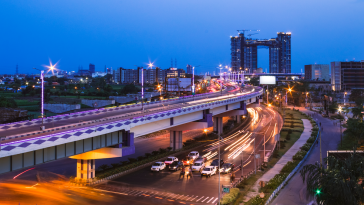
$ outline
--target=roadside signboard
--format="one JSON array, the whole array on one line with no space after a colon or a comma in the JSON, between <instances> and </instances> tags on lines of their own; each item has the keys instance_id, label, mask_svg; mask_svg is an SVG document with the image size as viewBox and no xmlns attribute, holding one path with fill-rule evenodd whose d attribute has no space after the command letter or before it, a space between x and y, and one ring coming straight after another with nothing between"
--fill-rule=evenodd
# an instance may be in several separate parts
<instances>
[{"instance_id":1,"label":"roadside signboard","mask_svg":"<svg viewBox=\"0 0 364 205\"><path fill-rule=\"evenodd\" d=\"M230 190L231 186L229 185L223 185L222 188L223 188L223 192L226 193L230 193Z\"/></svg>"}]
</instances>

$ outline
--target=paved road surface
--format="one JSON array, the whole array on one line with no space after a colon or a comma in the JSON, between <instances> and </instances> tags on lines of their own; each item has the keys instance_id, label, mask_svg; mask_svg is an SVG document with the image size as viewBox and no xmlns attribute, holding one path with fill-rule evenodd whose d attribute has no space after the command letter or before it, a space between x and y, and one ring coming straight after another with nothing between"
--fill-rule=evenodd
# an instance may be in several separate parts
<instances>
[{"instance_id":1,"label":"paved road surface","mask_svg":"<svg viewBox=\"0 0 364 205\"><path fill-rule=\"evenodd\" d=\"M305 205L309 203L313 199L306 199L306 187L303 183L302 179L299 173L296 173L291 179L285 187L280 192L276 199L270 204L275 205L293 205L291 204L300 205ZM336 150L341 138L340 137L340 126L333 126L333 121L327 118L324 118L320 115L317 114L312 118L317 119L317 122L321 122L324 129L321 136L322 138L322 157L325 158L327 157L327 150ZM303 166L309 164L313 164L320 161L320 157L319 146L314 145L314 147L306 161L304 162ZM302 108L298 108L302 111L306 113L315 113Z\"/></svg>"}]
</instances>

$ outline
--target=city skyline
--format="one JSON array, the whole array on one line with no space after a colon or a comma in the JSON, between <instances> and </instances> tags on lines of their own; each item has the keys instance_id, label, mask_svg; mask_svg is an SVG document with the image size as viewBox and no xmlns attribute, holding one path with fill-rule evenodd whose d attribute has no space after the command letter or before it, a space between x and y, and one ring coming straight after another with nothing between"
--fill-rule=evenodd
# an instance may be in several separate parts
<instances>
[{"instance_id":1,"label":"city skyline","mask_svg":"<svg viewBox=\"0 0 364 205\"><path fill-rule=\"evenodd\" d=\"M327 64L333 61L360 60L364 59L364 51L358 46L364 43L360 36L363 32L363 28L355 26L360 24L360 7L364 1L344 1L296 2L282 1L284 6L271 10L272 2L266 1L260 6L258 14L253 9L247 10L242 15L236 12L242 7L253 8L256 3L237 1L230 4L221 4L215 0L207 4L200 2L170 2L166 1L137 3L112 1L105 3L79 1L70 3L58 1L47 2L37 1L28 2L22 1L2 1L0 11L3 19L13 19L4 23L4 27L8 32L2 33L3 39L1 45L1 55L3 60L0 64L0 70L7 74L15 74L16 64L19 68L19 73L33 73L32 67L40 68L48 63L50 58L53 62L59 61L59 69L69 71L77 71L77 67L81 65L85 68L91 63L96 65L96 71L103 71L105 66L115 69L121 67L129 69L136 68L134 65L147 67L148 62L154 62L154 65L165 69L171 67L171 59L177 59L177 67L185 69L187 65L201 65L196 72L208 72L212 73L219 64L230 65L230 36L236 36L239 29L260 29L261 31L251 37L265 39L271 38L273 32L292 32L292 72L301 72L306 64ZM264 72L268 68L269 64L268 60L269 56L267 49L259 49L258 67L262 67ZM357 39L350 42L346 39ZM335 15L339 10L341 15Z\"/></svg>"}]
</instances>

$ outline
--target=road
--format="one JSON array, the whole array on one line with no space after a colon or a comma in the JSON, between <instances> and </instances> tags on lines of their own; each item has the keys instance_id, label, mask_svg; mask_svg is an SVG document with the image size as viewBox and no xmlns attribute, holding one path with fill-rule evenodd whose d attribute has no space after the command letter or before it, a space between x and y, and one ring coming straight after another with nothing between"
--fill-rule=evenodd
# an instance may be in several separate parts
<instances>
[{"instance_id":1,"label":"road","mask_svg":"<svg viewBox=\"0 0 364 205\"><path fill-rule=\"evenodd\" d=\"M209 178L201 178L198 172L194 173L193 179L179 178L179 172L162 171L161 173L151 173L149 167L129 174L102 185L84 188L78 187L69 187L67 183L58 180L63 177L67 182L67 177L51 173L50 170L58 173L72 164L72 168L75 172L74 162L69 164L67 159L41 165L36 167L36 169L26 172L13 180L2 181L0 188L2 195L1 201L5 204L11 204L21 202L21 204L107 204L115 203L120 204L205 204L216 203L218 192L218 178L216 175ZM256 139L256 152L263 158L263 149L262 142L265 134L267 138L273 134L272 131L277 124L281 123L281 119L277 117L276 113L265 108L255 108L259 116L256 120L256 124L252 123L236 136L225 136L226 142L221 144L222 158L226 161L234 163L238 166L241 162L241 153L234 159L228 155L237 149L222 151L227 147L241 138L248 133L253 132L249 139ZM254 170L254 161L251 155L253 148L253 142L249 147L244 150L244 175ZM146 140L150 147L157 147L165 143L168 147L169 139L161 135L158 140L142 139L137 140L135 144L146 144L142 142ZM196 150L202 153L210 151L215 152L217 148L216 143L215 146L206 146ZM221 184L229 184L230 180L229 175L225 174L221 176ZM266 144L266 150L272 149L274 137L271 137ZM8 179L19 174L15 172L6 174ZM141 148L138 153L144 154L148 146ZM235 174L238 178L241 172L239 169ZM156 143L152 145L148 143L152 141ZM187 135L193 136L193 132ZM242 147L239 144L236 148ZM36 176L38 173L38 180Z\"/></svg>"},{"instance_id":2,"label":"road","mask_svg":"<svg viewBox=\"0 0 364 205\"><path fill-rule=\"evenodd\" d=\"M179 108L195 104L202 103L204 99L208 101L212 99L220 99L234 97L231 95L227 95L223 96L218 92L216 92L202 97L195 101L195 99L190 99L186 101L181 101L183 100L169 102L168 105L162 103L158 103L146 106L147 112L140 111L140 107L136 108L130 108L111 112L101 113L94 115L79 117L75 118L71 118L67 120L62 120L55 122L50 122L45 124L46 131L50 130L52 133L63 132L68 130L72 130L76 128L81 128L101 124L103 124L107 121L96 121L102 119L108 119L108 122L125 119L130 119L131 117L135 117L147 115L171 109ZM33 133L39 131L39 124L37 125L31 125L15 129L7 130L0 130L0 136L11 136L18 135L26 133ZM50 132L44 132L46 133L41 133L14 139L7 139L1 142L6 143L20 140L42 136ZM229 93L235 87L230 87L222 93L227 94L237 93L236 91ZM253 87L244 88L243 92L249 92L253 90ZM80 122L88 122L92 120L92 124L83 124L79 125ZM67 127L64 129L56 129L65 126L69 126L74 125L77 127ZM115 117L119 117L115 119L110 119Z\"/></svg>"},{"instance_id":3,"label":"road","mask_svg":"<svg viewBox=\"0 0 364 205\"><path fill-rule=\"evenodd\" d=\"M276 205L289 205L293 204L300 205L305 205L311 202L313 198L306 198L306 186L303 182L301 177L298 171L290 180L286 186L281 190L279 194L276 198L271 204ZM327 150L336 150L341 138L340 137L340 126L333 126L333 120L325 118L320 115L316 113L313 118L318 122L320 122L324 128L321 135L322 141L321 149L322 147L322 158L327 158ZM320 151L318 145L314 145L311 153L301 167L308 164L313 164L320 161ZM299 110L305 113L315 113L300 107Z\"/></svg>"},{"instance_id":4,"label":"road","mask_svg":"<svg viewBox=\"0 0 364 205\"><path fill-rule=\"evenodd\" d=\"M180 178L180 171L174 172L166 170L159 172L151 172L149 167L140 170L123 176L105 184L103 184L95 187L103 190L112 191L118 193L126 193L130 195L143 198L152 196L161 198L166 201L172 200L187 203L202 203L207 204L216 203L218 194L218 177L215 175L209 178L201 177L199 172L194 172L192 179ZM252 156L254 149L254 143L243 143L239 144L241 139L249 139L246 142L256 139L256 153L259 154L261 159L263 158L263 146L264 134L267 139L266 150L272 150L274 143L274 135L273 130L282 123L282 119L272 110L257 108L256 109L260 117L255 124L251 123L245 128L231 135L225 137L225 139L232 138L221 146L221 158L226 162L232 163L239 167L242 160L242 155L238 153L235 159L233 153L244 146L249 145L244 151L245 156L243 160L244 168L244 175L254 170L254 161ZM214 153L218 147L215 141L213 146L206 146L195 149L203 154L210 152ZM230 178L229 174L221 174L221 184L230 185ZM236 169L236 176L241 177L241 171ZM176 155L179 159L184 158L184 155ZM225 149L229 147L233 149ZM246 138L243 136L250 136Z\"/></svg>"}]
</instances>

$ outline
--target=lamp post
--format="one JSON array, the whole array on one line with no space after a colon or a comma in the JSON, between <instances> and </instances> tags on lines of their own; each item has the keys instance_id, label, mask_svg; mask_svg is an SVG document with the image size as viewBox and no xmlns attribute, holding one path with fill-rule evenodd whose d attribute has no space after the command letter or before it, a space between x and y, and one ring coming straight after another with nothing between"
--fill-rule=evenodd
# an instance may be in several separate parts
<instances>
[{"instance_id":1,"label":"lamp post","mask_svg":"<svg viewBox=\"0 0 364 205\"><path fill-rule=\"evenodd\" d=\"M142 81L141 79L142 83L141 81L142 85L141 96L142 100L141 98L142 102L142 111L144 111L143 101L144 95L144 78L143 71L143 67L141 67L141 73L142 71L141 75L143 75L141 77Z\"/></svg>"}]
</instances>

